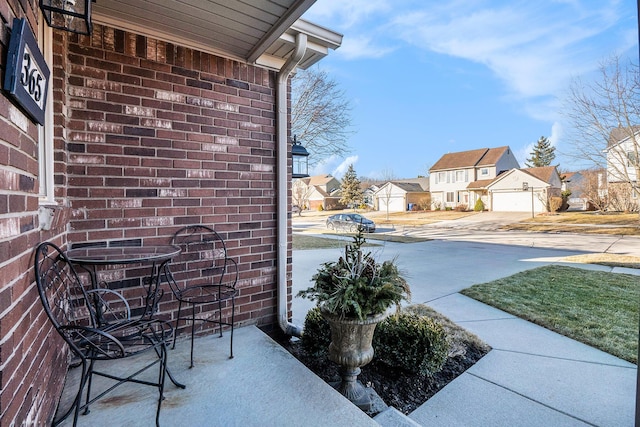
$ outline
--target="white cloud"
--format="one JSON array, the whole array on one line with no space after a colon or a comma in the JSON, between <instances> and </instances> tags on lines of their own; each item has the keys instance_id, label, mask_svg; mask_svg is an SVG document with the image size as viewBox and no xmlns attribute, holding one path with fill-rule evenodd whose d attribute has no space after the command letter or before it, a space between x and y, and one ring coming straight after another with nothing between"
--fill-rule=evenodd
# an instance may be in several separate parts
<instances>
[{"instance_id":1,"label":"white cloud","mask_svg":"<svg viewBox=\"0 0 640 427\"><path fill-rule=\"evenodd\" d=\"M311 176L329 174L341 160L338 156L333 155L319 162L311 168L309 172Z\"/></svg>"},{"instance_id":2,"label":"white cloud","mask_svg":"<svg viewBox=\"0 0 640 427\"><path fill-rule=\"evenodd\" d=\"M566 2L551 4L543 2L505 2L501 5L479 1L471 2L452 2L405 13L395 18L391 25L404 41L431 51L470 60L485 65L499 77L516 96L527 97L550 95L562 88L571 76L587 71L602 56L602 52L585 46L591 39L617 22L615 0L603 2L596 7L582 7L578 2Z\"/></svg>"},{"instance_id":3,"label":"white cloud","mask_svg":"<svg viewBox=\"0 0 640 427\"><path fill-rule=\"evenodd\" d=\"M392 8L393 3L388 0L318 0L304 15L304 19L321 22L331 21L333 25L342 31L349 29L361 23L372 16L381 13L389 12Z\"/></svg>"},{"instance_id":4,"label":"white cloud","mask_svg":"<svg viewBox=\"0 0 640 427\"><path fill-rule=\"evenodd\" d=\"M557 147L563 136L563 129L561 123L557 122L554 122L551 129L551 134L548 138L552 146Z\"/></svg>"},{"instance_id":5,"label":"white cloud","mask_svg":"<svg viewBox=\"0 0 640 427\"><path fill-rule=\"evenodd\" d=\"M356 164L359 158L357 155L348 157L345 160L337 156L333 155L316 164L309 172L311 176L330 174L339 179L344 175L350 164Z\"/></svg>"},{"instance_id":6,"label":"white cloud","mask_svg":"<svg viewBox=\"0 0 640 427\"><path fill-rule=\"evenodd\" d=\"M342 178L346 172L350 164L351 165L355 165L356 164L358 160L358 156L356 155L354 156L350 156L345 159L333 170L332 175L338 179L342 179Z\"/></svg>"},{"instance_id":7,"label":"white cloud","mask_svg":"<svg viewBox=\"0 0 640 427\"><path fill-rule=\"evenodd\" d=\"M345 36L345 37L341 46L337 53L339 55L351 60L363 58L380 58L392 52L395 48L380 46L372 38L365 35L351 37Z\"/></svg>"}]
</instances>

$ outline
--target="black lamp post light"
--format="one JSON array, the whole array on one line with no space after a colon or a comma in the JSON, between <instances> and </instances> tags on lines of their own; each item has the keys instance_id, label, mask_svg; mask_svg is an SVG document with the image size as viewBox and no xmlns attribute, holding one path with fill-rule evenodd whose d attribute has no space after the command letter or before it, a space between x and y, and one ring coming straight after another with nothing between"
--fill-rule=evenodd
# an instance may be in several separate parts
<instances>
[{"instance_id":1,"label":"black lamp post light","mask_svg":"<svg viewBox=\"0 0 640 427\"><path fill-rule=\"evenodd\" d=\"M91 6L92 0L40 0L39 5L47 24L51 27L79 34L89 35L92 31L91 14Z\"/></svg>"},{"instance_id":2,"label":"black lamp post light","mask_svg":"<svg viewBox=\"0 0 640 427\"><path fill-rule=\"evenodd\" d=\"M292 172L292 178L304 178L309 176L308 171L308 160L309 152L303 147L301 143L297 141L297 138L294 134L292 149L292 161L293 165Z\"/></svg>"}]
</instances>

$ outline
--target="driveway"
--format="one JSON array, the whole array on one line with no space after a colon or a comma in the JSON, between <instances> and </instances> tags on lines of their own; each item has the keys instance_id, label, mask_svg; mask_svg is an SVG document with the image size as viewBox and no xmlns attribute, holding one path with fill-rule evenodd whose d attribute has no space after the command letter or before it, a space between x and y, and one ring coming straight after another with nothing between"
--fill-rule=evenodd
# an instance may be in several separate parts
<instances>
[{"instance_id":1,"label":"driveway","mask_svg":"<svg viewBox=\"0 0 640 427\"><path fill-rule=\"evenodd\" d=\"M531 213L517 212L494 212L486 212L474 213L468 216L459 219L451 220L445 220L424 226L424 227L435 228L466 229L483 230L497 230L504 226L517 222L519 222L531 217Z\"/></svg>"}]
</instances>

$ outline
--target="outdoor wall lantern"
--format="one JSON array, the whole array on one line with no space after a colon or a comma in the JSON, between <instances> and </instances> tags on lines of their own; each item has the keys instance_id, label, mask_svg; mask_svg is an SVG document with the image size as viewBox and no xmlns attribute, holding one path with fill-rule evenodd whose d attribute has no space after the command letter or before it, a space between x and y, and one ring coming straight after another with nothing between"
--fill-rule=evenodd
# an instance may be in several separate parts
<instances>
[{"instance_id":1,"label":"outdoor wall lantern","mask_svg":"<svg viewBox=\"0 0 640 427\"><path fill-rule=\"evenodd\" d=\"M91 6L92 0L40 0L39 5L42 12L47 23L50 27L67 31L74 33L87 35L91 34L92 29L91 16Z\"/></svg>"},{"instance_id":2,"label":"outdoor wall lantern","mask_svg":"<svg viewBox=\"0 0 640 427\"><path fill-rule=\"evenodd\" d=\"M293 163L292 178L303 178L308 177L308 160L309 152L304 148L300 142L298 142L296 136L294 135L292 150L292 159Z\"/></svg>"},{"instance_id":3,"label":"outdoor wall lantern","mask_svg":"<svg viewBox=\"0 0 640 427\"><path fill-rule=\"evenodd\" d=\"M528 183L529 182L522 182L522 191L528 191L529 188Z\"/></svg>"}]
</instances>

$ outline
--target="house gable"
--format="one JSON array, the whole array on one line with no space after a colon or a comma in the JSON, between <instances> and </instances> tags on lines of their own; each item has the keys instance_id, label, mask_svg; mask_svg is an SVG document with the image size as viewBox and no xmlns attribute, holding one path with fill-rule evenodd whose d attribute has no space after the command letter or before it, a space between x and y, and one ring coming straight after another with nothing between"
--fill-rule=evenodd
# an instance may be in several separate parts
<instances>
[{"instance_id":1,"label":"house gable","mask_svg":"<svg viewBox=\"0 0 640 427\"><path fill-rule=\"evenodd\" d=\"M640 126L634 126L630 128L616 128L611 131L606 151L607 163L607 181L610 183L616 183L633 182L638 180L636 168L640 158Z\"/></svg>"},{"instance_id":2,"label":"house gable","mask_svg":"<svg viewBox=\"0 0 640 427\"><path fill-rule=\"evenodd\" d=\"M423 204L427 207L430 199L428 178L411 179L394 181L389 181L380 187L374 194L375 201L374 205L380 210L387 210L395 212L410 210L412 205Z\"/></svg>"},{"instance_id":3,"label":"house gable","mask_svg":"<svg viewBox=\"0 0 640 427\"><path fill-rule=\"evenodd\" d=\"M514 191L521 190L525 191L534 188L544 188L549 186L548 182L535 175L530 173L523 169L512 169L494 180L491 183L487 185L487 189L491 191L500 191L507 190Z\"/></svg>"}]
</instances>

